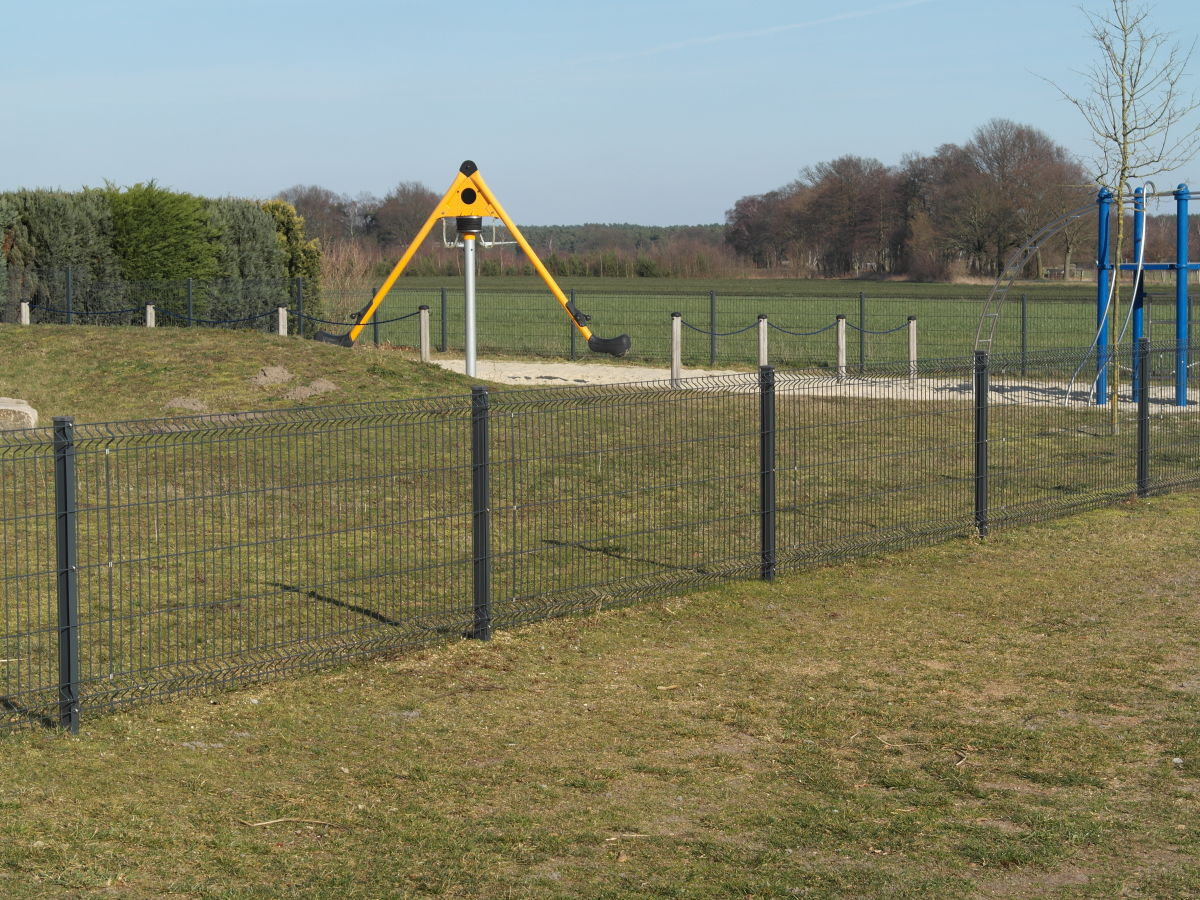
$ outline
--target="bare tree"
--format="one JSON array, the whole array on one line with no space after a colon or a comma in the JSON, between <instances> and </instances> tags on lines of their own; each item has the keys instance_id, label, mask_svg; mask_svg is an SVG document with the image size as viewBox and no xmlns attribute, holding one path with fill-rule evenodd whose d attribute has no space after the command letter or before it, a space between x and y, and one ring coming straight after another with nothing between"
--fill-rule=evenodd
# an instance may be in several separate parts
<instances>
[{"instance_id":1,"label":"bare tree","mask_svg":"<svg viewBox=\"0 0 1200 900\"><path fill-rule=\"evenodd\" d=\"M1090 129L1096 153L1091 162L1096 181L1114 194L1117 218L1116 253L1118 262L1122 260L1125 237L1125 208L1135 182L1174 170L1191 161L1200 145L1200 123L1188 122L1200 106L1200 101L1184 87L1195 42L1185 49L1172 41L1170 34L1154 29L1148 6L1132 6L1130 0L1110 0L1110 10L1104 15L1083 10L1091 28L1091 37L1099 51L1099 59L1084 74L1088 92L1078 96L1051 82L1083 116ZM1120 316L1117 278L1109 307L1111 352L1115 354L1120 338ZM1111 400L1115 430L1119 368L1114 368Z\"/></svg>"},{"instance_id":2,"label":"bare tree","mask_svg":"<svg viewBox=\"0 0 1200 900\"><path fill-rule=\"evenodd\" d=\"M400 183L384 197L381 203L368 218L370 227L379 245L385 248L405 247L415 235L437 205L439 196L420 182L406 181Z\"/></svg>"},{"instance_id":3,"label":"bare tree","mask_svg":"<svg viewBox=\"0 0 1200 900\"><path fill-rule=\"evenodd\" d=\"M1120 202L1128 194L1131 182L1171 171L1191 161L1200 145L1200 122L1189 126L1188 119L1200 106L1200 100L1183 88L1195 43L1185 50L1170 41L1169 34L1154 29L1147 6L1131 7L1130 0L1112 0L1109 14L1084 13L1091 28L1091 37L1100 51L1099 60L1083 74L1088 87L1086 94L1076 95L1054 84L1064 98L1079 110L1090 129L1096 153L1091 162L1097 183L1110 189Z\"/></svg>"},{"instance_id":4,"label":"bare tree","mask_svg":"<svg viewBox=\"0 0 1200 900\"><path fill-rule=\"evenodd\" d=\"M323 246L327 246L333 241L347 236L347 215L346 198L326 188L316 185L296 185L278 193L277 198L289 202L305 220L306 233L321 240Z\"/></svg>"}]
</instances>

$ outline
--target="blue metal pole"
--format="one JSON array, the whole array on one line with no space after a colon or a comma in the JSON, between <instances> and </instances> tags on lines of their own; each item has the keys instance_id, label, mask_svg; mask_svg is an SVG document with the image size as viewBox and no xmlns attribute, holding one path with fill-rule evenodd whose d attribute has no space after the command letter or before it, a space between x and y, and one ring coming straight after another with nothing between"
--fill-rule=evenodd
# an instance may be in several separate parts
<instances>
[{"instance_id":1,"label":"blue metal pole","mask_svg":"<svg viewBox=\"0 0 1200 900\"><path fill-rule=\"evenodd\" d=\"M1144 270L1135 269L1135 279L1133 287L1132 312L1132 396L1136 398L1138 394L1140 370L1137 357L1137 348L1141 339L1144 335ZM1134 191L1134 230L1133 257L1134 263L1144 262L1145 216L1145 202L1144 189L1139 187Z\"/></svg>"},{"instance_id":2,"label":"blue metal pole","mask_svg":"<svg viewBox=\"0 0 1200 900\"><path fill-rule=\"evenodd\" d=\"M1176 298L1176 405L1182 407L1187 405L1187 378L1189 357L1188 346L1188 261L1189 250L1188 241L1188 204L1190 192L1186 184L1179 184L1175 193L1177 205Z\"/></svg>"},{"instance_id":3,"label":"blue metal pole","mask_svg":"<svg viewBox=\"0 0 1200 900\"><path fill-rule=\"evenodd\" d=\"M1096 403L1104 406L1107 402L1108 389L1107 380L1107 368L1109 353L1109 331L1107 309L1112 277L1112 265L1110 261L1110 223L1113 194L1106 188L1102 188L1098 194L1098 230L1096 260L1097 274L1097 336L1096 340L1097 360Z\"/></svg>"}]
</instances>

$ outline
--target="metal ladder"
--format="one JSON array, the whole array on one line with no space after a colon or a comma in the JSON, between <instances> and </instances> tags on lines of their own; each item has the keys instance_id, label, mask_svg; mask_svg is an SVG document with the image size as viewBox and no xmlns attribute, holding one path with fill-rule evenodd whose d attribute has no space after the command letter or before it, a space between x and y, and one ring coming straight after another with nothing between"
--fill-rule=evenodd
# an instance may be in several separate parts
<instances>
[{"instance_id":1,"label":"metal ladder","mask_svg":"<svg viewBox=\"0 0 1200 900\"><path fill-rule=\"evenodd\" d=\"M1095 204L1089 203L1063 215L1044 226L1010 254L1003 268L984 303L977 328L975 350L991 352L998 323L1004 308L1004 302L1013 283L1020 275L1029 261L1043 244L1077 219L1094 212Z\"/></svg>"}]
</instances>

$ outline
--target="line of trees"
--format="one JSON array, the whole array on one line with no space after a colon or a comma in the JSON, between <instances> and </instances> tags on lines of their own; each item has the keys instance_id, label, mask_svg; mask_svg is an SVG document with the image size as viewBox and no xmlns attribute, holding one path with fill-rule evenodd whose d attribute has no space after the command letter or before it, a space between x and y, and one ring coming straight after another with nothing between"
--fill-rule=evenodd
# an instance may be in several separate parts
<instances>
[{"instance_id":1,"label":"line of trees","mask_svg":"<svg viewBox=\"0 0 1200 900\"><path fill-rule=\"evenodd\" d=\"M800 277L904 277L923 281L996 276L1011 252L1048 221L1094 200L1095 182L1067 150L1034 127L996 118L979 128L965 144L945 144L929 155L910 154L894 167L873 159L850 155L804 168L795 181L767 193L743 197L728 211L724 225L653 227L629 225L531 226L521 229L553 274L565 276L636 276L719 277L753 273ZM441 198L419 182L405 181L383 197L341 195L315 185L296 185L278 195L298 209L324 248L327 277L351 284L384 276ZM1070 274L1082 247L1090 248L1092 224L1082 220L1065 229L1031 263L1028 275ZM411 274L459 275L460 254L443 248L439 231L410 265ZM479 257L483 274L526 274L530 270L514 248L497 247Z\"/></svg>"},{"instance_id":2,"label":"line of trees","mask_svg":"<svg viewBox=\"0 0 1200 900\"><path fill-rule=\"evenodd\" d=\"M996 118L978 129L967 143L942 145L931 155L909 154L896 166L852 155L803 169L798 180L766 194L742 197L727 214L727 240L736 253L759 268L781 270L796 276L905 276L920 280L943 280L965 276L992 277L1001 270L1009 253L1050 220L1095 199L1095 185L1070 153L1036 128ZM1069 271L1090 224L1080 221L1062 232L1049 250L1055 257L1054 265ZM1049 264L1043 256L1034 261L1036 277Z\"/></svg>"},{"instance_id":3,"label":"line of trees","mask_svg":"<svg viewBox=\"0 0 1200 900\"><path fill-rule=\"evenodd\" d=\"M318 310L321 259L318 244L305 234L303 221L291 205L278 199L264 203L236 198L209 199L163 189L153 182L121 188L111 185L78 191L22 190L0 194L0 306L4 321L15 321L19 301L29 300L50 305L61 302L63 273L69 269L79 312L108 312L141 302L134 295L140 283L185 282L190 279L212 286L193 295L193 312L197 317L238 318L266 312L284 298L280 293L288 279L305 278L307 310ZM159 301L167 312L184 313L182 294Z\"/></svg>"},{"instance_id":4,"label":"line of trees","mask_svg":"<svg viewBox=\"0 0 1200 900\"><path fill-rule=\"evenodd\" d=\"M636 277L716 277L736 274L746 268L725 240L725 226L718 224L695 226L650 226L631 224L586 224L554 226L521 226L521 231L550 271L557 276ZM280 192L279 198L293 205L304 217L309 233L319 238L323 249L327 284L345 282L347 287L386 275L435 207L441 196L416 181L404 181L384 196L339 194L318 185L297 185ZM461 276L461 252L444 248L440 229L435 231L407 271L415 275ZM532 270L516 247L498 245L479 256L480 273L487 275L530 274ZM510 239L502 227L494 235L499 242Z\"/></svg>"}]
</instances>

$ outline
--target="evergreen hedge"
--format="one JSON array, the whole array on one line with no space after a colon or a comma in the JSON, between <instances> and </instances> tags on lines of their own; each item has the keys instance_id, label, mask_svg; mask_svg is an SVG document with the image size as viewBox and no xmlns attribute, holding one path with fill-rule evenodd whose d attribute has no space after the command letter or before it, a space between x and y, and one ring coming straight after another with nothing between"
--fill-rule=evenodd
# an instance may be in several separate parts
<instances>
[{"instance_id":1,"label":"evergreen hedge","mask_svg":"<svg viewBox=\"0 0 1200 900\"><path fill-rule=\"evenodd\" d=\"M42 320L62 317L48 311L65 307L70 278L71 308L76 313L105 313L84 321L119 324L142 320L141 309L151 303L163 314L160 324L173 324L190 316L207 321L242 320L271 313L277 306L292 305L297 277L303 279L305 314L319 315L320 250L316 241L305 237L303 220L289 204L274 200L264 204L238 198L207 199L164 189L152 182L121 189L111 185L72 192L27 189L0 194L0 319L16 322L20 300L31 301Z\"/></svg>"}]
</instances>

